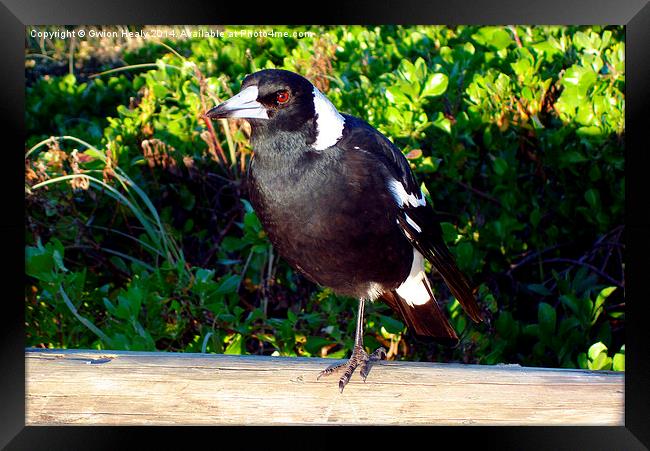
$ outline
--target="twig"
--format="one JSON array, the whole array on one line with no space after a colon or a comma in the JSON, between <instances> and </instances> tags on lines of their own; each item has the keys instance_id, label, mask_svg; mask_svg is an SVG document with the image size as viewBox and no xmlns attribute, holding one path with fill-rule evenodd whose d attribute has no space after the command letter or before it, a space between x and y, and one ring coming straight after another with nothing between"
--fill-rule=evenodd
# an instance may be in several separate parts
<instances>
[{"instance_id":1,"label":"twig","mask_svg":"<svg viewBox=\"0 0 650 451\"><path fill-rule=\"evenodd\" d=\"M541 255L567 245L571 243L561 243L542 250L537 252L530 253L522 258L521 260L516 263L512 264L510 268L507 272L507 274L511 274L514 270L524 265L535 258Z\"/></svg>"},{"instance_id":2,"label":"twig","mask_svg":"<svg viewBox=\"0 0 650 451\"><path fill-rule=\"evenodd\" d=\"M222 240L228 232L234 223L237 218L237 215L231 215L230 219L224 228L220 231L219 235L215 240L215 245L207 252L205 257L203 260L203 266L206 266L215 253L220 249Z\"/></svg>"},{"instance_id":3,"label":"twig","mask_svg":"<svg viewBox=\"0 0 650 451\"><path fill-rule=\"evenodd\" d=\"M266 287L264 296L263 301L263 311L265 316L267 315L268 303L268 286L271 280L272 275L273 271L273 262L274 260L273 247L271 244L269 247L269 254L267 272L267 277L265 283Z\"/></svg>"},{"instance_id":4,"label":"twig","mask_svg":"<svg viewBox=\"0 0 650 451\"><path fill-rule=\"evenodd\" d=\"M70 41L69 61L68 64L69 74L74 74L74 55L75 43L75 39L74 35L73 35Z\"/></svg>"},{"instance_id":5,"label":"twig","mask_svg":"<svg viewBox=\"0 0 650 451\"><path fill-rule=\"evenodd\" d=\"M543 263L568 263L583 266L588 268L605 279L609 282L617 286L617 287L624 288L624 285L620 282L617 281L610 276L605 273L601 271L596 267L588 263L578 260L571 259L565 258L555 258L551 259L543 260Z\"/></svg>"},{"instance_id":6,"label":"twig","mask_svg":"<svg viewBox=\"0 0 650 451\"><path fill-rule=\"evenodd\" d=\"M224 151L217 139L215 131L213 127L211 119L206 116L207 115L202 115L201 118L204 122L217 151L217 155L220 162L226 172L230 172L230 168L227 161ZM203 106L203 107L205 111L206 106Z\"/></svg>"},{"instance_id":7,"label":"twig","mask_svg":"<svg viewBox=\"0 0 650 451\"><path fill-rule=\"evenodd\" d=\"M481 197L494 203L500 206L502 206L501 202L497 199L494 197L475 188L459 180L456 180L456 184L457 183L464 188L476 194Z\"/></svg>"},{"instance_id":8,"label":"twig","mask_svg":"<svg viewBox=\"0 0 650 451\"><path fill-rule=\"evenodd\" d=\"M253 249L251 249L249 253L243 268L241 272L240 280L239 281L236 289L235 292L238 293L243 280L244 280L249 265L253 254Z\"/></svg>"},{"instance_id":9,"label":"twig","mask_svg":"<svg viewBox=\"0 0 650 451\"><path fill-rule=\"evenodd\" d=\"M217 138L216 133L213 127L211 119L202 113L201 117L205 124L209 132L219 156L222 161L225 170L232 176L232 173L223 149L220 144ZM206 85L204 76L200 70L195 65L195 76L197 77L199 84L199 95L202 111L205 112L208 110L205 100Z\"/></svg>"},{"instance_id":10,"label":"twig","mask_svg":"<svg viewBox=\"0 0 650 451\"><path fill-rule=\"evenodd\" d=\"M523 47L522 43L518 35L518 33L515 26L511 25L507 27L511 30L511 31L513 34L518 47L521 48Z\"/></svg>"}]
</instances>

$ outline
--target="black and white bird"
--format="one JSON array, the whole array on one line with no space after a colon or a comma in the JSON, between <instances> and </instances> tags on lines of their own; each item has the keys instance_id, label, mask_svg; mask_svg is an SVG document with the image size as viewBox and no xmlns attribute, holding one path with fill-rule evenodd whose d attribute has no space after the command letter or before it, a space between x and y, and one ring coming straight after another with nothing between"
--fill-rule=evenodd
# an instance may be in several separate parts
<instances>
[{"instance_id":1,"label":"black and white bird","mask_svg":"<svg viewBox=\"0 0 650 451\"><path fill-rule=\"evenodd\" d=\"M419 335L457 340L456 334L437 303L425 272L424 259L429 260L442 277L452 293L472 319L477 322L482 318L468 279L461 273L443 240L441 227L432 208L428 205L402 152L377 130L359 118L338 112L332 103L307 79L291 71L268 69L245 76L239 93L205 113L210 118L246 118L251 126L251 141L254 152L249 174L251 202L272 243L289 264L312 281L332 289L335 293L359 298L355 343L351 358L344 364L326 368L318 377L344 369L339 382L341 392L358 366L364 382L368 374L370 362L386 357L383 347L368 355L363 346L364 301L381 299L402 317L409 328Z\"/></svg>"}]
</instances>

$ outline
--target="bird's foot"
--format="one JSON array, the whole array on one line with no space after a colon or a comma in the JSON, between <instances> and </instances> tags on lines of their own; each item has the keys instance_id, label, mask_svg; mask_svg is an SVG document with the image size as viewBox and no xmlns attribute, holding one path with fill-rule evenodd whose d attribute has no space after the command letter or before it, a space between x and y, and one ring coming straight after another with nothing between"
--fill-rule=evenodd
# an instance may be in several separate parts
<instances>
[{"instance_id":1,"label":"bird's foot","mask_svg":"<svg viewBox=\"0 0 650 451\"><path fill-rule=\"evenodd\" d=\"M370 370L371 363L386 358L386 351L382 346L369 355L361 345L356 345L353 349L352 355L346 363L332 365L320 372L317 378L318 379L323 376L327 376L335 372L345 369L344 373L339 380L339 388L341 393L349 381L353 373L357 367L360 367L360 374L364 381L365 382Z\"/></svg>"}]
</instances>

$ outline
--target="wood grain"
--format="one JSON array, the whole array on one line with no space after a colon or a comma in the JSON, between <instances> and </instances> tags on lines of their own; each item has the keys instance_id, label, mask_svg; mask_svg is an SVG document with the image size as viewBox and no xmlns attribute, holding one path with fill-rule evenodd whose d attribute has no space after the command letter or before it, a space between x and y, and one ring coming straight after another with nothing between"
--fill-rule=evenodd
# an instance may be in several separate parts
<instances>
[{"instance_id":1,"label":"wood grain","mask_svg":"<svg viewBox=\"0 0 650 451\"><path fill-rule=\"evenodd\" d=\"M518 367L514 365L483 366L475 365L384 361L373 365L366 383L355 373L342 394L338 390L338 375L315 380L319 372L335 361L330 359L164 353L53 350L27 349L26 354L26 425L86 424L91 425L160 425L183 424L189 425L356 424L515 425L624 425L624 373Z\"/></svg>"}]
</instances>

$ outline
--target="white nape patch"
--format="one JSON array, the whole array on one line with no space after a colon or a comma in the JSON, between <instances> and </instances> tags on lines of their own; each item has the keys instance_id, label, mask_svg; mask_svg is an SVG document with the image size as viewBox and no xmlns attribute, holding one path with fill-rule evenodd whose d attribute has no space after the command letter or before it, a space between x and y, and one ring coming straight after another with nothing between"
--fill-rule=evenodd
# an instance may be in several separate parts
<instances>
[{"instance_id":1,"label":"white nape patch","mask_svg":"<svg viewBox=\"0 0 650 451\"><path fill-rule=\"evenodd\" d=\"M430 295L425 285L424 278L426 278L423 255L415 249L414 250L413 263L408 278L395 291L411 306L422 305L430 301L431 299Z\"/></svg>"},{"instance_id":2,"label":"white nape patch","mask_svg":"<svg viewBox=\"0 0 650 451\"><path fill-rule=\"evenodd\" d=\"M402 183L395 179L391 179L388 184L388 187L399 206L404 206L408 205L414 207L422 206L426 205L426 201L422 192L420 190L419 196L414 195L416 194L407 193Z\"/></svg>"},{"instance_id":3,"label":"white nape patch","mask_svg":"<svg viewBox=\"0 0 650 451\"><path fill-rule=\"evenodd\" d=\"M405 218L409 225L410 225L419 233L423 232L422 231L418 224L413 221L409 216L405 214Z\"/></svg>"},{"instance_id":4,"label":"white nape patch","mask_svg":"<svg viewBox=\"0 0 650 451\"><path fill-rule=\"evenodd\" d=\"M317 116L316 123L317 128L315 141L311 146L318 150L324 150L336 144L341 139L344 127L345 119L337 110L327 97L322 94L315 86L313 90L315 112Z\"/></svg>"}]
</instances>

